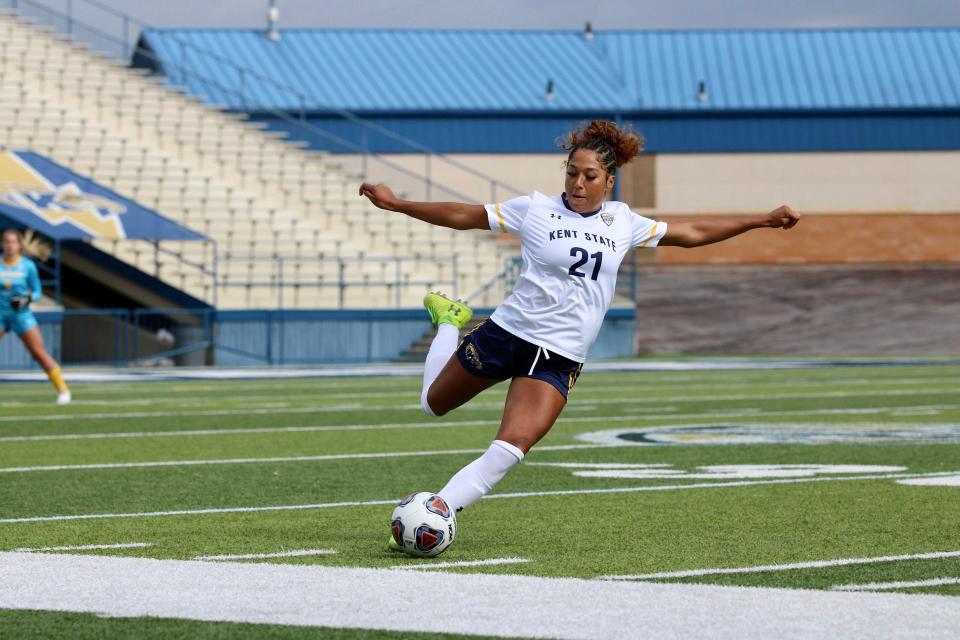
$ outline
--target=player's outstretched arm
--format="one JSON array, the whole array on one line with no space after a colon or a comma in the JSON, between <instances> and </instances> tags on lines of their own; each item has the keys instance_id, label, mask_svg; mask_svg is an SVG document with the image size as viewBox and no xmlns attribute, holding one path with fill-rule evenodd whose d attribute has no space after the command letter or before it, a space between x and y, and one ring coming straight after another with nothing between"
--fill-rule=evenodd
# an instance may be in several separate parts
<instances>
[{"instance_id":1,"label":"player's outstretched arm","mask_svg":"<svg viewBox=\"0 0 960 640\"><path fill-rule=\"evenodd\" d=\"M359 194L368 198L374 206L386 210L399 212L434 225L460 230L471 229L488 229L487 214L483 205L448 202L431 203L402 200L397 197L390 188L382 184L373 184L364 182L360 187Z\"/></svg>"},{"instance_id":2,"label":"player's outstretched arm","mask_svg":"<svg viewBox=\"0 0 960 640\"><path fill-rule=\"evenodd\" d=\"M755 228L778 228L786 230L793 228L799 221L800 215L785 205L761 216L740 218L726 218L685 223L674 223L669 225L666 233L658 244L662 246L696 247L723 241Z\"/></svg>"}]
</instances>

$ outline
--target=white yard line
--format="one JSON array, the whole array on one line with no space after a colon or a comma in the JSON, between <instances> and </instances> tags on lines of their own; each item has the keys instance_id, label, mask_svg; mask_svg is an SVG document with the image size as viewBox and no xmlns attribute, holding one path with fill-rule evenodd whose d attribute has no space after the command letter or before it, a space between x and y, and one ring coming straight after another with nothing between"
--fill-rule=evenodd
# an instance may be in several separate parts
<instances>
[{"instance_id":1,"label":"white yard line","mask_svg":"<svg viewBox=\"0 0 960 640\"><path fill-rule=\"evenodd\" d=\"M425 562L418 560L412 560L408 563L403 565L396 565L389 568L396 570L431 570L438 569L459 568L528 563L528 559L516 557L507 557L505 558L499 558L483 560L467 561L437 562Z\"/></svg>"},{"instance_id":2,"label":"white yard line","mask_svg":"<svg viewBox=\"0 0 960 640\"><path fill-rule=\"evenodd\" d=\"M451 427L493 425L496 420L460 420L456 421L430 421L422 422L296 426L290 427L261 427L183 430L81 433L11 436L0 436L0 442L17 442L172 437L217 436L250 434L318 432L446 428ZM658 407L641 415L561 417L556 425L583 423L677 420L681 421L710 419L755 418L801 415L845 415L896 414L905 409L921 411L930 416L945 410L960 409L960 404L941 404L937 405L909 405L901 407L875 407L836 409L788 410L766 411L760 408L747 408L731 411L677 414L675 407ZM896 426L897 423L874 423L878 426Z\"/></svg>"},{"instance_id":3,"label":"white yard line","mask_svg":"<svg viewBox=\"0 0 960 640\"><path fill-rule=\"evenodd\" d=\"M670 485L652 485L629 487L563 490L488 494L483 499L504 499L574 495L629 493L705 489L817 482L862 481L920 477L935 477L941 475L956 475L958 471L909 474L875 474L860 476L825 477L697 483ZM164 511L36 516L0 519L0 524L127 518L178 516L301 510L392 505L396 504L397 498L379 500L250 507L235 507Z\"/></svg>"},{"instance_id":4,"label":"white yard line","mask_svg":"<svg viewBox=\"0 0 960 640\"><path fill-rule=\"evenodd\" d=\"M330 454L310 456L263 457L202 460L183 460L149 461L121 463L101 463L66 465L53 465L22 467L0 467L0 474L69 471L128 469L166 467L246 464L272 464L350 460L438 456L483 453L487 449L471 448L462 449L423 451L358 453L350 454ZM538 451L559 451L596 448L610 448L618 445L584 443L580 444L539 446Z\"/></svg>"},{"instance_id":5,"label":"white yard line","mask_svg":"<svg viewBox=\"0 0 960 640\"><path fill-rule=\"evenodd\" d=\"M213 436L245 434L332 432L407 429L422 429L479 426L492 426L496 424L496 420L460 420L458 421L435 421L400 423L355 424L333 425L316 425L285 427L263 427L210 429L175 431L106 432L87 434L57 434L33 436L8 436L0 437L0 442L16 442L129 438L174 437ZM618 422L645 418L645 416L617 416L600 419L593 417L581 417L563 418L562 422L573 423L614 421Z\"/></svg>"},{"instance_id":6,"label":"white yard line","mask_svg":"<svg viewBox=\"0 0 960 640\"><path fill-rule=\"evenodd\" d=\"M83 520L92 520L122 518L181 516L236 513L247 513L320 509L328 508L396 505L397 499L325 503L293 505L284 505L253 507L237 507L215 508L128 513L88 514L53 516L46 516L0 519L0 524L41 522L53 522Z\"/></svg>"},{"instance_id":7,"label":"white yard line","mask_svg":"<svg viewBox=\"0 0 960 640\"><path fill-rule=\"evenodd\" d=\"M871 564L918 560L938 559L960 557L960 551L949 551L902 555L841 559L803 562L786 564L731 568L713 568L631 575L620 575L600 576L599 580L624 581L636 581L710 576L715 575L747 574L823 568L854 565Z\"/></svg>"},{"instance_id":8,"label":"white yard line","mask_svg":"<svg viewBox=\"0 0 960 640\"><path fill-rule=\"evenodd\" d=\"M154 546L153 543L120 543L116 544L97 544L73 546L62 546L35 548L23 548L12 550L16 552L32 553L39 552L55 552L78 551L121 549L146 548Z\"/></svg>"},{"instance_id":9,"label":"white yard line","mask_svg":"<svg viewBox=\"0 0 960 640\"><path fill-rule=\"evenodd\" d=\"M310 406L306 407L259 409L221 409L194 411L154 412L147 411L62 414L47 414L23 416L0 416L0 422L65 421L167 417L204 416L266 415L316 413L347 411L361 409L368 410L363 404L357 403L350 404Z\"/></svg>"},{"instance_id":10,"label":"white yard line","mask_svg":"<svg viewBox=\"0 0 960 640\"><path fill-rule=\"evenodd\" d=\"M320 413L359 410L366 412L407 410L420 411L420 405L416 403L383 405L371 405L360 403L341 404L269 409L222 409L195 411L161 412L140 411L136 412L53 414L45 414L25 416L0 416L0 422L17 422L136 418L199 416L211 416ZM864 391L830 391L803 393L733 394L694 396L689 395L644 397L600 398L590 400L590 405L631 405L735 401L810 399L855 397L877 397L948 394L956 392L954 387ZM467 406L471 409L493 409L502 407L502 402L474 402ZM572 404L568 411L583 410Z\"/></svg>"},{"instance_id":11,"label":"white yard line","mask_svg":"<svg viewBox=\"0 0 960 640\"><path fill-rule=\"evenodd\" d=\"M365 379L352 383L330 383L324 380L316 380L309 386L296 387L292 392L288 384L256 384L230 383L208 389L209 396L202 396L201 383L196 383L197 389L190 389L185 401L190 404L210 401L211 397L219 401L248 401L308 400L333 389L350 389L351 391L332 394L340 398L391 397L412 397L418 390L382 392L373 389L364 392L364 386L373 386L375 382ZM765 388L782 389L785 383L781 381L767 382L753 380L745 381L697 383L704 378L684 376L658 382L645 381L641 383L618 386L604 385L589 389L591 394L607 395L628 392L634 394L650 392L737 389L747 387L752 390ZM921 376L909 378L825 378L819 379L791 378L788 385L792 388L810 387L867 386L902 386L929 385L932 380L940 384L960 381L944 376ZM142 384L111 384L102 388L85 390L81 395L83 405L100 405L133 404L142 405L171 403L174 396L183 397L174 392L161 396L158 391L156 397L132 400L126 398L121 402L109 396L143 392ZM4 406L30 406L45 405L51 393L47 390L35 390L17 389L12 395L19 399L27 398L39 400L31 403L18 402L0 403ZM281 390L289 392L279 397L275 395L245 395L235 398L235 391L257 391ZM591 386L587 380L581 382L584 388Z\"/></svg>"},{"instance_id":12,"label":"white yard line","mask_svg":"<svg viewBox=\"0 0 960 640\"><path fill-rule=\"evenodd\" d=\"M893 593L864 593L672 584L622 583L563 578L346 568L309 565L223 563L107 557L1 553L0 562L4 572L0 585L0 609L88 612L111 617L148 617L338 628L576 640L606 638L670 640L709 637L715 640L900 638L956 639L957 598Z\"/></svg>"},{"instance_id":13,"label":"white yard line","mask_svg":"<svg viewBox=\"0 0 960 640\"><path fill-rule=\"evenodd\" d=\"M960 578L937 578L935 579L880 583L833 585L830 590L837 591L877 591L907 589L930 587L954 585L960 585Z\"/></svg>"},{"instance_id":14,"label":"white yard line","mask_svg":"<svg viewBox=\"0 0 960 640\"><path fill-rule=\"evenodd\" d=\"M332 555L336 554L336 550L326 549L303 549L301 550L296 550L268 553L242 554L226 554L218 555L198 556L193 559L200 561L226 561L279 558L315 556L322 555Z\"/></svg>"},{"instance_id":15,"label":"white yard line","mask_svg":"<svg viewBox=\"0 0 960 640\"><path fill-rule=\"evenodd\" d=\"M348 388L378 385L377 376L289 376L290 371L277 368L260 368L257 376L195 379L191 378L157 377L148 372L142 375L120 373L122 380L105 379L95 373L89 376L79 371L67 372L66 379L85 384L110 383L96 389L97 394L123 393L142 388L144 382L162 384L187 391L208 388L213 390L234 389L289 389L289 382L301 382L301 388ZM811 384L871 384L882 382L910 384L914 381L934 381L952 377L930 372L930 366L913 367L909 374L902 372L890 377L873 377L855 376L856 370L850 367L836 366L815 368L799 367L788 369L792 373L791 382ZM711 369L686 369L682 370L617 368L623 361L614 362L590 361L585 366L585 372L599 374L626 371L642 373L664 373L668 375L641 381L644 387L661 387L685 383L707 387L717 384L730 384L712 382L718 371ZM48 382L46 375L40 372L0 371L0 383ZM769 368L742 367L736 371L736 376L751 381L768 382L770 374ZM383 376L395 378L421 377L423 372L422 362L405 366L409 376ZM24 387L25 394L40 396L49 395L49 391L34 387ZM960 365L959 359L932 365L949 369ZM217 367L208 371L230 373L229 368ZM885 367L878 366L873 369L882 372ZM173 374L183 369L172 369ZM840 372L850 372L850 377ZM623 388L635 388L623 384Z\"/></svg>"}]
</instances>

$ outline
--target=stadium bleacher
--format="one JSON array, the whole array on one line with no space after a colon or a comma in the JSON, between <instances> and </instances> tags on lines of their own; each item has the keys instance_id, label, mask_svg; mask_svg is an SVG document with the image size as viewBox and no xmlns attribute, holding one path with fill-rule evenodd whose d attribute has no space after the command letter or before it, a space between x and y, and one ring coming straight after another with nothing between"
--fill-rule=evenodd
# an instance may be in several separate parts
<instances>
[{"instance_id":1,"label":"stadium bleacher","mask_svg":"<svg viewBox=\"0 0 960 640\"><path fill-rule=\"evenodd\" d=\"M158 83L145 72L109 59L45 27L31 24L8 12L0 13L0 147L36 151L215 240L217 253L196 242L165 242L163 253L137 242L97 240L96 247L220 308L283 307L307 308L416 306L425 289L438 286L466 296L496 275L516 249L478 231L469 237L373 209L356 195L359 177L342 171L330 155L309 151L243 116L200 105L198 101ZM183 267L185 263L205 265L203 271ZM202 273L216 273L217 293L210 278Z\"/></svg>"}]
</instances>

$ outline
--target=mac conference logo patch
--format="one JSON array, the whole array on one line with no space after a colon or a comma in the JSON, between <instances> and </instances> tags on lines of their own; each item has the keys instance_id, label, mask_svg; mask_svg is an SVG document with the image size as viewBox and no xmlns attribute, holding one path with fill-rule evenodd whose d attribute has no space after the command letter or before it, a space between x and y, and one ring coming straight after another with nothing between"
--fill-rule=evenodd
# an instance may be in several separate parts
<instances>
[{"instance_id":1,"label":"mac conference logo patch","mask_svg":"<svg viewBox=\"0 0 960 640\"><path fill-rule=\"evenodd\" d=\"M602 212L600 215L602 221L608 226L609 226L614 222L615 214L608 212Z\"/></svg>"}]
</instances>

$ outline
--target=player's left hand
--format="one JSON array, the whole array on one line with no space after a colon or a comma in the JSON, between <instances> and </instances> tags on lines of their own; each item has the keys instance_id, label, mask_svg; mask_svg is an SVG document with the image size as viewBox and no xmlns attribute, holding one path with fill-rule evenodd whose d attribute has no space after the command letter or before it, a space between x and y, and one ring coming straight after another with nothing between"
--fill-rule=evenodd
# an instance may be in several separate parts
<instances>
[{"instance_id":1,"label":"player's left hand","mask_svg":"<svg viewBox=\"0 0 960 640\"><path fill-rule=\"evenodd\" d=\"M788 206L782 205L768 214L767 215L766 226L773 228L790 229L794 227L799 221L800 215Z\"/></svg>"},{"instance_id":2,"label":"player's left hand","mask_svg":"<svg viewBox=\"0 0 960 640\"><path fill-rule=\"evenodd\" d=\"M10 299L10 305L13 311L19 312L27 308L31 301L31 296L12 296Z\"/></svg>"}]
</instances>

